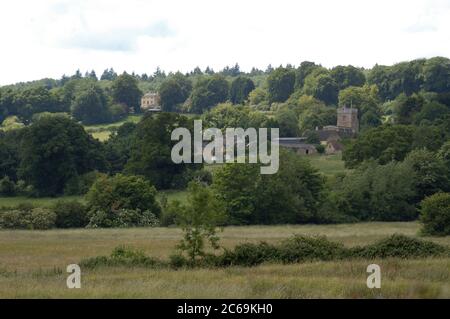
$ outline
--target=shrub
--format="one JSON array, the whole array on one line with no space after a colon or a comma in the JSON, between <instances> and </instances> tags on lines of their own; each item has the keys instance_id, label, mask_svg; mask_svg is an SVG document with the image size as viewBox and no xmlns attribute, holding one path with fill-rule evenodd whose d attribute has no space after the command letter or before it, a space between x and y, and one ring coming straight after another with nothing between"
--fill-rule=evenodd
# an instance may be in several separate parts
<instances>
[{"instance_id":1,"label":"shrub","mask_svg":"<svg viewBox=\"0 0 450 319\"><path fill-rule=\"evenodd\" d=\"M55 204L54 209L55 214L56 212L56 227L61 228L77 228L84 227L88 224L89 220L87 214L87 208L81 202L75 201L59 201Z\"/></svg>"},{"instance_id":2,"label":"shrub","mask_svg":"<svg viewBox=\"0 0 450 319\"><path fill-rule=\"evenodd\" d=\"M54 212L48 209L40 208L36 208L31 211L30 218L31 216L31 222L33 229L37 229L42 230L50 229L55 227L56 215Z\"/></svg>"},{"instance_id":3,"label":"shrub","mask_svg":"<svg viewBox=\"0 0 450 319\"><path fill-rule=\"evenodd\" d=\"M142 251L138 250L134 250L130 248L121 246L114 249L110 256L101 256L85 259L80 262L80 266L83 267L90 268L90 269L102 266L116 266L139 267L156 267L162 265L160 261L154 258L146 256Z\"/></svg>"},{"instance_id":4,"label":"shrub","mask_svg":"<svg viewBox=\"0 0 450 319\"><path fill-rule=\"evenodd\" d=\"M92 186L87 195L88 206L91 212L95 212L100 210L108 213L113 211L117 211L121 209L129 209L134 210L149 211L158 217L161 209L155 198L156 190L149 182L138 176L127 176L118 174L112 177L100 176Z\"/></svg>"},{"instance_id":5,"label":"shrub","mask_svg":"<svg viewBox=\"0 0 450 319\"><path fill-rule=\"evenodd\" d=\"M13 181L12 182L8 176L3 177L5 178L0 179L0 195L7 196L14 196L16 193L16 187Z\"/></svg>"},{"instance_id":6,"label":"shrub","mask_svg":"<svg viewBox=\"0 0 450 319\"><path fill-rule=\"evenodd\" d=\"M441 236L450 235L450 193L438 193L424 199L421 203L421 210L420 219L423 225L422 229L422 233L430 235L437 235Z\"/></svg>"},{"instance_id":7,"label":"shrub","mask_svg":"<svg viewBox=\"0 0 450 319\"><path fill-rule=\"evenodd\" d=\"M18 210L7 211L0 213L0 228L9 229L32 229L31 215L29 211L25 211L16 209Z\"/></svg>"},{"instance_id":8,"label":"shrub","mask_svg":"<svg viewBox=\"0 0 450 319\"><path fill-rule=\"evenodd\" d=\"M279 250L275 246L267 244L266 242L262 242L257 244L247 243L236 246L233 251L226 250L223 255L219 257L218 261L218 265L223 266L230 265L253 266L258 265L262 263L271 261L275 261L279 259Z\"/></svg>"},{"instance_id":9,"label":"shrub","mask_svg":"<svg viewBox=\"0 0 450 319\"><path fill-rule=\"evenodd\" d=\"M343 245L329 241L326 237L309 237L297 235L284 241L283 241L279 248L280 260L285 263L294 263L315 260L331 260L340 258L345 255L346 251Z\"/></svg>"},{"instance_id":10,"label":"shrub","mask_svg":"<svg viewBox=\"0 0 450 319\"><path fill-rule=\"evenodd\" d=\"M183 209L180 201L176 200L174 200L168 204L164 205L163 210L160 221L162 226L168 226L175 225L176 223L176 218L181 209Z\"/></svg>"},{"instance_id":11,"label":"shrub","mask_svg":"<svg viewBox=\"0 0 450 319\"><path fill-rule=\"evenodd\" d=\"M402 258L410 258L438 256L448 254L449 251L447 247L431 242L421 240L397 234L394 234L388 238L380 241L374 244L363 247L357 247L350 249L350 255L354 257L368 258L368 259L393 257Z\"/></svg>"},{"instance_id":12,"label":"shrub","mask_svg":"<svg viewBox=\"0 0 450 319\"><path fill-rule=\"evenodd\" d=\"M169 256L169 264L172 268L176 269L184 267L188 265L189 265L189 261L181 254L173 254Z\"/></svg>"},{"instance_id":13,"label":"shrub","mask_svg":"<svg viewBox=\"0 0 450 319\"><path fill-rule=\"evenodd\" d=\"M120 228L133 227L154 227L159 226L159 221L155 215L149 211L143 211L142 213L140 209L133 210L131 209L119 209L119 210L107 212L99 210L92 214L89 221L88 226L92 228L103 227L107 228L110 227Z\"/></svg>"},{"instance_id":14,"label":"shrub","mask_svg":"<svg viewBox=\"0 0 450 319\"><path fill-rule=\"evenodd\" d=\"M17 209L0 213L0 228L11 229L38 229L43 230L52 228L55 226L56 214L52 211L47 209L41 208L35 208L31 210L21 210Z\"/></svg>"}]
</instances>

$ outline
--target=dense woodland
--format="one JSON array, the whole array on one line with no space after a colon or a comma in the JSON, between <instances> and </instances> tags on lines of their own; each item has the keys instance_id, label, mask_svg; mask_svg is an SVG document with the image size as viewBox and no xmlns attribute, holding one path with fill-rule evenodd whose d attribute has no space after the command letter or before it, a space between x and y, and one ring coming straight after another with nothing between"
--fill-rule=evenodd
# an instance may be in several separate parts
<instances>
[{"instance_id":1,"label":"dense woodland","mask_svg":"<svg viewBox=\"0 0 450 319\"><path fill-rule=\"evenodd\" d=\"M62 77L0 87L0 195L5 196L52 196L86 194L87 207L75 206L74 211L83 211L73 226L115 227L122 225L148 225L156 220L167 225L175 222L177 212L187 208L180 202L155 201L156 191L171 189L184 189L194 182L206 186L196 190L198 197L214 198L227 217L221 223L227 224L333 223L366 220L413 220L418 218L422 201L434 194L450 192L450 59L437 57L365 69L352 66L339 66L329 69L312 62L303 62L296 66L288 65L243 73L237 64L219 71L195 69L187 74L157 71L151 75L116 74L113 69L105 70L99 79L94 71ZM310 143L318 143L315 128L336 124L336 108L345 105L359 109L360 133L357 138L345 140L343 158L350 173L325 178L304 159L287 151L281 153L280 171L274 175L260 175L257 165L227 164L213 170L197 165L174 164L169 156L173 145L169 135L176 126L192 127L194 118L204 119L204 127L278 127L283 137L306 136ZM163 113L145 114L140 122L123 124L106 142L97 141L85 131L83 125L117 122L131 113L140 114L140 97L147 91L159 91ZM440 223L441 233L450 232L449 226Z\"/></svg>"}]
</instances>

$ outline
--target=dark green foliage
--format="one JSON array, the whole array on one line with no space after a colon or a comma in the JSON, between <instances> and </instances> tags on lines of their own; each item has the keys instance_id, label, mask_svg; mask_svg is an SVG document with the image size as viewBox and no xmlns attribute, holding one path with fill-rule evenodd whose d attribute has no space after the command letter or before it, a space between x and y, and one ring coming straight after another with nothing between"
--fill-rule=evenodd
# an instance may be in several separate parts
<instances>
[{"instance_id":1,"label":"dark green foliage","mask_svg":"<svg viewBox=\"0 0 450 319\"><path fill-rule=\"evenodd\" d=\"M143 252L123 247L116 248L110 256L100 256L82 260L79 266L90 268L115 266L132 267L146 267L151 268L170 267L176 269L184 267L220 267L241 266L250 267L259 265L263 263L280 263L289 264L316 261L347 260L357 258L371 259L398 258L408 259L412 258L445 257L450 256L450 248L441 245L401 235L394 234L373 244L361 247L346 248L342 244L331 242L325 237L312 237L297 235L285 240L278 245L274 245L263 242L257 243L246 243L237 245L231 250L225 249L223 253L218 255L206 254L200 259L192 261L180 254L172 254L167 262L146 256Z\"/></svg>"},{"instance_id":2,"label":"dark green foliage","mask_svg":"<svg viewBox=\"0 0 450 319\"><path fill-rule=\"evenodd\" d=\"M56 218L56 214L51 210L43 208L35 208L30 212L31 224L33 229L42 230L50 229L55 227Z\"/></svg>"},{"instance_id":3,"label":"dark green foliage","mask_svg":"<svg viewBox=\"0 0 450 319\"><path fill-rule=\"evenodd\" d=\"M312 72L316 69L322 68L320 67L322 66L318 65L317 65L313 62L306 61L302 61L300 65L295 72L295 88L298 89L302 89L306 78Z\"/></svg>"},{"instance_id":4,"label":"dark green foliage","mask_svg":"<svg viewBox=\"0 0 450 319\"><path fill-rule=\"evenodd\" d=\"M338 97L339 89L337 84L331 76L327 70L317 69L316 71L311 73L305 80L305 82L303 90L305 94L310 95L322 101L328 105L337 105L338 101Z\"/></svg>"},{"instance_id":5,"label":"dark green foliage","mask_svg":"<svg viewBox=\"0 0 450 319\"><path fill-rule=\"evenodd\" d=\"M235 78L231 84L230 91L230 101L234 104L243 104L247 99L249 95L249 93L255 89L255 85L253 81L249 78L248 77L238 76L239 77Z\"/></svg>"},{"instance_id":6,"label":"dark green foliage","mask_svg":"<svg viewBox=\"0 0 450 319\"><path fill-rule=\"evenodd\" d=\"M416 94L410 96L406 96L403 92L395 100L394 109L394 113L396 117L396 122L399 124L411 124L413 120L414 115L419 112L422 108L425 102L424 98L420 95Z\"/></svg>"},{"instance_id":7,"label":"dark green foliage","mask_svg":"<svg viewBox=\"0 0 450 319\"><path fill-rule=\"evenodd\" d=\"M98 267L115 267L119 266L128 267L135 267L156 268L161 266L163 264L158 260L151 257L147 257L142 251L138 250L134 250L130 248L121 246L114 249L110 256L102 256L85 259L80 262L80 266L84 268L90 269L94 269Z\"/></svg>"},{"instance_id":8,"label":"dark green foliage","mask_svg":"<svg viewBox=\"0 0 450 319\"><path fill-rule=\"evenodd\" d=\"M89 221L87 207L81 203L77 201L58 201L55 205L53 209L56 215L56 219L55 224L57 228L81 228L87 226Z\"/></svg>"},{"instance_id":9,"label":"dark green foliage","mask_svg":"<svg viewBox=\"0 0 450 319\"><path fill-rule=\"evenodd\" d=\"M3 177L5 178L0 179L0 196L12 196L16 195L16 186L14 182L10 180L8 176Z\"/></svg>"},{"instance_id":10,"label":"dark green foliage","mask_svg":"<svg viewBox=\"0 0 450 319\"><path fill-rule=\"evenodd\" d=\"M350 256L357 258L375 259L378 258L421 258L443 256L449 256L449 250L447 247L431 242L405 236L405 235L394 234L391 237L381 240L374 244L368 245L364 247L356 247L350 249Z\"/></svg>"},{"instance_id":11,"label":"dark green foliage","mask_svg":"<svg viewBox=\"0 0 450 319\"><path fill-rule=\"evenodd\" d=\"M298 117L294 111L287 108L283 108L278 110L275 115L275 119L278 124L280 137L294 137L299 136Z\"/></svg>"},{"instance_id":12,"label":"dark green foliage","mask_svg":"<svg viewBox=\"0 0 450 319\"><path fill-rule=\"evenodd\" d=\"M345 161L346 167L353 168L365 160L376 160L381 164L385 164L393 160L401 161L405 158L406 154L411 151L414 139L414 128L410 126L398 125L384 125L364 132L355 140L348 144L344 150L343 155L343 160Z\"/></svg>"},{"instance_id":13,"label":"dark green foliage","mask_svg":"<svg viewBox=\"0 0 450 319\"><path fill-rule=\"evenodd\" d=\"M377 65L369 72L367 80L369 84L376 84L379 89L379 94L382 100L396 99L394 98L402 93L409 95L420 90L423 84L423 67L425 60L412 60L414 61L398 63L392 66L381 66Z\"/></svg>"},{"instance_id":14,"label":"dark green foliage","mask_svg":"<svg viewBox=\"0 0 450 319\"><path fill-rule=\"evenodd\" d=\"M140 112L140 99L142 95L141 91L138 87L138 83L134 76L124 73L114 80L112 87L112 96L115 102L124 104L128 107L134 109L136 113Z\"/></svg>"},{"instance_id":15,"label":"dark green foliage","mask_svg":"<svg viewBox=\"0 0 450 319\"><path fill-rule=\"evenodd\" d=\"M346 255L344 245L329 241L326 237L310 237L297 235L282 242L278 249L279 249L279 259L284 263L294 263L317 260L325 261L338 259Z\"/></svg>"},{"instance_id":16,"label":"dark green foliage","mask_svg":"<svg viewBox=\"0 0 450 319\"><path fill-rule=\"evenodd\" d=\"M76 195L85 195L89 190L99 176L103 176L104 174L93 171L84 174L80 176L75 176L68 180L64 189L64 194L69 196Z\"/></svg>"},{"instance_id":17,"label":"dark green foliage","mask_svg":"<svg viewBox=\"0 0 450 319\"><path fill-rule=\"evenodd\" d=\"M333 68L330 72L331 77L332 77L338 86L339 90L341 90L351 86L363 86L366 81L364 73L359 69L353 66L349 65L350 66L337 66Z\"/></svg>"},{"instance_id":18,"label":"dark green foliage","mask_svg":"<svg viewBox=\"0 0 450 319\"><path fill-rule=\"evenodd\" d=\"M109 69L105 69L101 76L100 80L107 80L112 81L116 79L117 77L117 73L113 70L115 69L111 68Z\"/></svg>"},{"instance_id":19,"label":"dark green foliage","mask_svg":"<svg viewBox=\"0 0 450 319\"><path fill-rule=\"evenodd\" d=\"M222 103L202 115L202 119L205 127L213 127L221 129L232 128L242 128L244 129L253 128L257 129L262 127L267 128L274 127L278 127L278 123L264 114L250 107L238 105L233 105L229 103Z\"/></svg>"},{"instance_id":20,"label":"dark green foliage","mask_svg":"<svg viewBox=\"0 0 450 319\"><path fill-rule=\"evenodd\" d=\"M104 122L108 122L110 116L108 106L107 99L102 89L97 85L93 85L82 92L78 95L72 103L71 107L71 111L74 118L86 124L95 124Z\"/></svg>"},{"instance_id":21,"label":"dark green foliage","mask_svg":"<svg viewBox=\"0 0 450 319\"><path fill-rule=\"evenodd\" d=\"M450 193L438 193L424 199L421 203L421 208L420 219L423 225L422 229L422 233L428 235L434 235L443 236L450 235Z\"/></svg>"},{"instance_id":22,"label":"dark green foliage","mask_svg":"<svg viewBox=\"0 0 450 319\"><path fill-rule=\"evenodd\" d=\"M445 192L450 191L450 172L442 159L441 159L434 153L424 149L419 150L415 150L408 154L404 162L404 164L412 168L415 174L414 184L416 196L414 198L414 203L418 203L426 197L439 192Z\"/></svg>"},{"instance_id":23,"label":"dark green foliage","mask_svg":"<svg viewBox=\"0 0 450 319\"><path fill-rule=\"evenodd\" d=\"M0 228L7 229L32 229L31 219L31 215L30 211L16 209L15 210L0 212Z\"/></svg>"},{"instance_id":24,"label":"dark green foliage","mask_svg":"<svg viewBox=\"0 0 450 319\"><path fill-rule=\"evenodd\" d=\"M131 122L127 122L120 126L116 132L112 133L112 136L105 142L104 146L105 152L105 156L107 163L107 169L110 174L116 174L121 172L124 170L125 166L131 155L132 142L134 138L135 129L137 125Z\"/></svg>"},{"instance_id":25,"label":"dark green foliage","mask_svg":"<svg viewBox=\"0 0 450 319\"><path fill-rule=\"evenodd\" d=\"M184 127L193 132L193 121L184 116L172 113L161 113L154 115L145 115L137 127L131 144L130 157L126 165L125 171L131 174L145 176L158 189L169 189L185 187L184 179L184 175L187 170L201 168L201 165L185 163L177 164L172 161L171 154L172 147L179 142L171 140L171 134L174 129L178 127Z\"/></svg>"},{"instance_id":26,"label":"dark green foliage","mask_svg":"<svg viewBox=\"0 0 450 319\"><path fill-rule=\"evenodd\" d=\"M190 111L193 113L197 113L201 114L205 111L210 109L217 104L226 101L228 97L229 91L229 83L223 76L219 75L214 75L209 77L205 77L198 80L193 89L191 96L191 106Z\"/></svg>"},{"instance_id":27,"label":"dark green foliage","mask_svg":"<svg viewBox=\"0 0 450 319\"><path fill-rule=\"evenodd\" d=\"M192 90L192 84L190 80L185 76L180 73L176 73L173 77L168 78L160 85L159 92L161 100L161 106L163 111L168 112L178 111L178 105L186 101L190 94Z\"/></svg>"},{"instance_id":28,"label":"dark green foliage","mask_svg":"<svg viewBox=\"0 0 450 319\"><path fill-rule=\"evenodd\" d=\"M316 170L312 168L308 162L293 153L281 150L280 155L280 167L278 173L270 175L260 175L259 165L231 163L225 165L215 173L213 180L213 186L218 196L224 203L229 219L228 224L273 224L294 223L313 222L320 203L324 184L323 180Z\"/></svg>"},{"instance_id":29,"label":"dark green foliage","mask_svg":"<svg viewBox=\"0 0 450 319\"><path fill-rule=\"evenodd\" d=\"M283 102L287 100L294 90L295 80L295 73L293 70L281 67L271 73L267 79L268 90L269 96L269 102Z\"/></svg>"},{"instance_id":30,"label":"dark green foliage","mask_svg":"<svg viewBox=\"0 0 450 319\"><path fill-rule=\"evenodd\" d=\"M249 243L237 245L232 251L226 250L218 259L219 266L230 266L234 265L245 266L249 267L258 265L265 262L276 262L279 258L280 252L278 248L264 242L256 244Z\"/></svg>"},{"instance_id":31,"label":"dark green foliage","mask_svg":"<svg viewBox=\"0 0 450 319\"><path fill-rule=\"evenodd\" d=\"M160 208L155 198L156 190L151 183L140 177L134 176L127 176L120 174L111 177L101 176L96 181L91 188L86 196L88 207L91 213L95 213L99 211L107 214L116 212L121 209L128 209L133 210L148 211L159 217L160 212Z\"/></svg>"},{"instance_id":32,"label":"dark green foliage","mask_svg":"<svg viewBox=\"0 0 450 319\"><path fill-rule=\"evenodd\" d=\"M426 91L430 91L440 93L448 93L450 89L450 61L448 58L440 57L434 57L426 61L423 67L423 78L424 82L423 87Z\"/></svg>"},{"instance_id":33,"label":"dark green foliage","mask_svg":"<svg viewBox=\"0 0 450 319\"><path fill-rule=\"evenodd\" d=\"M205 242L208 242L212 249L219 249L219 238L216 233L216 228L223 223L226 218L224 209L222 204L216 197L213 191L208 187L198 182L190 182L188 189L189 193L186 204L176 204L178 208L176 219L176 223L182 228L184 235L178 247L181 251L186 253L190 261L194 264L199 257L205 256Z\"/></svg>"},{"instance_id":34,"label":"dark green foliage","mask_svg":"<svg viewBox=\"0 0 450 319\"><path fill-rule=\"evenodd\" d=\"M55 227L56 218L56 214L52 211L47 209L41 208L35 208L28 210L24 210L17 208L16 210L0 212L0 228L9 229L30 229L43 230L50 229Z\"/></svg>"},{"instance_id":35,"label":"dark green foliage","mask_svg":"<svg viewBox=\"0 0 450 319\"><path fill-rule=\"evenodd\" d=\"M332 210L334 205L335 214L343 214L353 220L403 221L412 220L417 217L417 212L413 202L416 195L415 183L416 181L416 174L412 167L403 163L392 162L385 165L380 165L373 163L369 163L349 174L345 178L338 180L335 186L335 193L332 198L333 205L329 205Z\"/></svg>"},{"instance_id":36,"label":"dark green foliage","mask_svg":"<svg viewBox=\"0 0 450 319\"><path fill-rule=\"evenodd\" d=\"M94 139L84 131L83 127L71 120L64 117L54 116L56 117L44 117L26 129L22 138L21 151L21 161L20 165L19 176L29 184L33 186L37 196L54 196L63 193L66 184L70 179L96 169L102 169L104 165L104 161L102 157L100 143Z\"/></svg>"},{"instance_id":37,"label":"dark green foliage","mask_svg":"<svg viewBox=\"0 0 450 319\"><path fill-rule=\"evenodd\" d=\"M446 118L450 113L450 107L441 103L434 101L426 103L421 109L420 112L416 113L413 117L413 121L416 125L420 125L422 123L437 123L441 119Z\"/></svg>"},{"instance_id":38,"label":"dark green foliage","mask_svg":"<svg viewBox=\"0 0 450 319\"><path fill-rule=\"evenodd\" d=\"M14 130L6 132L2 132L0 129L0 178L8 176L10 180L17 181L17 171L19 167L20 163L20 143L23 134L26 130Z\"/></svg>"},{"instance_id":39,"label":"dark green foliage","mask_svg":"<svg viewBox=\"0 0 450 319\"><path fill-rule=\"evenodd\" d=\"M87 227L92 228L119 228L142 227L154 227L159 226L159 221L155 214L148 210L142 211L139 209L126 209L122 208L108 211L102 210L90 211L89 216L89 222Z\"/></svg>"}]
</instances>

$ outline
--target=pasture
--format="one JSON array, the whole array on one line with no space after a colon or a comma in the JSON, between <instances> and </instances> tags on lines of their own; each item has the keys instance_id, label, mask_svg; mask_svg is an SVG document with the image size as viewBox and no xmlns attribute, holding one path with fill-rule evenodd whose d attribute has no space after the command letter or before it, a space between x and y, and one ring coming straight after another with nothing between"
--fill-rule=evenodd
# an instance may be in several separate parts
<instances>
[{"instance_id":1,"label":"pasture","mask_svg":"<svg viewBox=\"0 0 450 319\"><path fill-rule=\"evenodd\" d=\"M134 229L85 229L38 231L0 231L0 297L7 298L27 297L62 298L88 297L105 298L271 298L312 298L316 297L347 298L450 298L450 258L436 258L409 260L394 259L317 262L290 265L266 264L251 268L235 267L220 269L185 269L181 270L111 267L82 271L82 288L71 290L66 287L66 266L88 257L107 255L117 246L124 245L143 250L146 254L165 259L172 253L182 233L178 228L138 228ZM256 226L226 227L221 235L223 247L231 248L239 243L265 241L274 243L294 234L325 235L330 239L348 246L365 245L395 233L417 236L419 224L415 222L381 223L370 223L327 225ZM377 290L366 288L366 265L375 262L382 267L382 288ZM440 238L425 238L442 244L450 245L450 236Z\"/></svg>"}]
</instances>

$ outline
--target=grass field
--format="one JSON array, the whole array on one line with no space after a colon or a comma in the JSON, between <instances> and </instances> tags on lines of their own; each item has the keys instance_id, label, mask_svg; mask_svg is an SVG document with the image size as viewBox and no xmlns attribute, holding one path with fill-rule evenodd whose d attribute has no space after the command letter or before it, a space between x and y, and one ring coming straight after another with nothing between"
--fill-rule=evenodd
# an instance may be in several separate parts
<instances>
[{"instance_id":1,"label":"grass field","mask_svg":"<svg viewBox=\"0 0 450 319\"><path fill-rule=\"evenodd\" d=\"M15 197L0 197L0 209L5 208L12 208L16 207L20 204L31 204L35 207L52 207L57 201L62 200L67 201L71 200L75 200L85 202L84 196L65 196L59 197L37 198L32 198L26 197L19 196ZM168 191L162 191L157 194L156 198L161 199L164 193L169 201L174 200L178 200L182 202L186 199L187 195L187 191L170 190Z\"/></svg>"},{"instance_id":2,"label":"grass field","mask_svg":"<svg viewBox=\"0 0 450 319\"><path fill-rule=\"evenodd\" d=\"M54 205L57 201L62 200L73 200L84 201L83 196L70 196L58 197L38 198L34 198L18 196L16 197L0 197L0 208L12 208L17 206L20 204L31 204L35 207L50 207Z\"/></svg>"},{"instance_id":3,"label":"grass field","mask_svg":"<svg viewBox=\"0 0 450 319\"><path fill-rule=\"evenodd\" d=\"M112 123L105 124L87 125L84 126L86 131L92 135L95 138L101 141L105 141L108 140L111 134L113 128L117 128L124 124L124 123L129 122L137 123L141 120L142 116L143 115L128 115L126 118L120 121Z\"/></svg>"},{"instance_id":4,"label":"grass field","mask_svg":"<svg viewBox=\"0 0 450 319\"><path fill-rule=\"evenodd\" d=\"M344 173L348 171L344 166L344 161L342 161L342 156L340 153L335 155L316 155L308 156L307 158L311 163L312 166L316 168L322 173L327 176L331 176L340 173Z\"/></svg>"},{"instance_id":5,"label":"grass field","mask_svg":"<svg viewBox=\"0 0 450 319\"><path fill-rule=\"evenodd\" d=\"M252 268L233 267L224 269L156 270L140 268L103 268L82 271L82 289L67 290L65 269L68 264L80 262L83 258L109 254L115 246L125 245L141 249L151 256L166 258L173 250L181 235L180 230L175 228L153 228L149 229L90 229L35 231L0 231L0 297L8 298L25 297L55 297L70 298L74 297L125 298L135 297L146 298L269 298L310 298L315 297L360 298L373 297L396 298L450 298L450 258L407 260L396 259L319 262L291 265L268 264ZM223 246L230 248L238 243L264 240L274 243L293 234L320 234L349 246L371 243L394 233L416 236L420 226L414 222L403 223L371 223L328 225L227 227L221 235ZM382 276L382 289L371 290L366 287L366 266L374 262L381 266ZM450 246L450 237L426 239Z\"/></svg>"}]
</instances>

